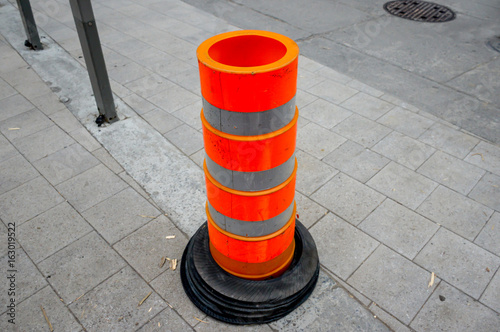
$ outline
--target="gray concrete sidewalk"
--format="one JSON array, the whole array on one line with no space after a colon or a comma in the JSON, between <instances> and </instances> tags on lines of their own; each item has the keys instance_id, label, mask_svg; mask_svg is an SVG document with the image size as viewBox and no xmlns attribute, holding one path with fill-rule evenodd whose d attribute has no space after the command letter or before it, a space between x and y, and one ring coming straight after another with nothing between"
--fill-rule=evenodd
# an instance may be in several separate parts
<instances>
[{"instance_id":1,"label":"gray concrete sidewalk","mask_svg":"<svg viewBox=\"0 0 500 332\"><path fill-rule=\"evenodd\" d=\"M182 291L178 270L157 267L161 257L179 258L188 239L204 220L204 187L200 165L204 155L199 116L201 104L195 54L196 46L209 36L238 28L180 1L92 1L121 120L109 127L97 128L93 122L96 112L69 6L64 0L33 4L46 50L35 53L24 49L22 25L14 6L3 0L0 4L0 187L0 219L6 224L16 222L18 246L18 316L21 330L44 330L48 328L39 307L42 303L52 324L66 330L106 331L111 330L235 330L229 326L211 320L193 306ZM301 113L297 155L299 163L296 198L301 221L309 228L317 243L322 265L321 280L311 299L290 316L270 325L247 327L241 330L302 330L369 331L390 329L400 331L416 330L496 331L500 325L500 205L500 148L415 107L305 57L300 57L297 102ZM150 292L154 292L141 307L136 304ZM2 326L8 327L6 312L0 318ZM2 287L1 302L6 303L8 294ZM7 255L0 264L6 275ZM66 105L58 101L61 96L70 99ZM6 239L7 228L1 227L2 237ZM435 274L434 284L430 287L431 273Z\"/></svg>"},{"instance_id":2,"label":"gray concrete sidewalk","mask_svg":"<svg viewBox=\"0 0 500 332\"><path fill-rule=\"evenodd\" d=\"M303 54L333 69L393 95L434 115L490 141L500 144L500 101L499 96L500 54L487 43L500 40L498 33L500 26L500 3L495 0L442 0L432 2L450 7L456 14L456 20L444 23L433 23L419 22L398 18L387 13L382 7L388 0L367 1L363 0L221 0L217 1L183 0L245 29L263 27L289 36L298 42Z\"/></svg>"}]
</instances>

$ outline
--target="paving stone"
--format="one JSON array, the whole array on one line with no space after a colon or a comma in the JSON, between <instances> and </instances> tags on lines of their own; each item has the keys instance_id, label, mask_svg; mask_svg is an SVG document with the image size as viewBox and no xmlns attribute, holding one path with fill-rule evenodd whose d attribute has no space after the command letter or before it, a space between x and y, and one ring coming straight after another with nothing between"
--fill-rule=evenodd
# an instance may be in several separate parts
<instances>
[{"instance_id":1,"label":"paving stone","mask_svg":"<svg viewBox=\"0 0 500 332\"><path fill-rule=\"evenodd\" d=\"M121 98L124 98L133 94L133 91L132 91L128 89L123 85L112 79L110 79L111 87L112 90L114 94L115 94Z\"/></svg>"},{"instance_id":2,"label":"paving stone","mask_svg":"<svg viewBox=\"0 0 500 332\"><path fill-rule=\"evenodd\" d=\"M488 308L446 283L442 281L436 290L411 324L412 328L418 331L491 331L497 330L500 323L500 316Z\"/></svg>"},{"instance_id":3,"label":"paving stone","mask_svg":"<svg viewBox=\"0 0 500 332\"><path fill-rule=\"evenodd\" d=\"M133 81L151 74L151 71L140 65L134 62L130 62L116 67L113 67L108 70L109 77L121 84L126 84Z\"/></svg>"},{"instance_id":4,"label":"paving stone","mask_svg":"<svg viewBox=\"0 0 500 332\"><path fill-rule=\"evenodd\" d=\"M298 119L297 124L297 128L299 129L303 128L303 127L311 122L312 121L310 121L306 119L301 116L299 116Z\"/></svg>"},{"instance_id":5,"label":"paving stone","mask_svg":"<svg viewBox=\"0 0 500 332\"><path fill-rule=\"evenodd\" d=\"M495 212L490 219L483 229L477 237L474 242L478 245L491 252L500 257L500 241L497 240L500 238L500 212Z\"/></svg>"},{"instance_id":6,"label":"paving stone","mask_svg":"<svg viewBox=\"0 0 500 332\"><path fill-rule=\"evenodd\" d=\"M48 329L48 325L42 312L40 306L43 308L51 324L55 331L81 331L82 327L71 313L60 300L55 292L51 288L47 286L26 300L19 304L16 310L16 317L15 321L16 325L14 329L12 324L7 322L10 318L6 313L0 317L0 328L4 331L39 331L44 329Z\"/></svg>"},{"instance_id":7,"label":"paving stone","mask_svg":"<svg viewBox=\"0 0 500 332\"><path fill-rule=\"evenodd\" d=\"M31 98L38 97L51 91L49 87L48 87L46 83L40 80L35 80L37 81L33 81L22 84L16 86L15 89L23 95L28 99L30 100Z\"/></svg>"},{"instance_id":8,"label":"paving stone","mask_svg":"<svg viewBox=\"0 0 500 332\"><path fill-rule=\"evenodd\" d=\"M150 204L147 200L139 195L133 188L128 188L105 200L83 213L84 217L99 233L107 241L112 244L120 240L127 235L146 224L151 220L157 217L161 213L157 209Z\"/></svg>"},{"instance_id":9,"label":"paving stone","mask_svg":"<svg viewBox=\"0 0 500 332\"><path fill-rule=\"evenodd\" d=\"M347 87L348 86L355 89L365 93L367 94L378 98L382 96L384 93L357 80L353 79L347 83Z\"/></svg>"},{"instance_id":10,"label":"paving stone","mask_svg":"<svg viewBox=\"0 0 500 332\"><path fill-rule=\"evenodd\" d=\"M52 23L53 24L49 23L42 28L46 31L45 32L49 33L51 37L55 40L59 40L59 39L63 40L71 37L76 38L78 38L77 32L75 30L73 26L73 29L67 27L63 24L58 24L57 28L52 28L48 29L48 25L53 25L56 21L52 21ZM102 28L100 23L99 30L100 33Z\"/></svg>"},{"instance_id":11,"label":"paving stone","mask_svg":"<svg viewBox=\"0 0 500 332\"><path fill-rule=\"evenodd\" d=\"M16 139L12 141L13 145L31 162L38 160L74 143L74 140L58 127L54 125L28 136Z\"/></svg>"},{"instance_id":12,"label":"paving stone","mask_svg":"<svg viewBox=\"0 0 500 332\"><path fill-rule=\"evenodd\" d=\"M340 135L358 143L366 147L371 147L392 131L392 130L373 121L356 114L354 114L332 129L332 131L337 133Z\"/></svg>"},{"instance_id":13,"label":"paving stone","mask_svg":"<svg viewBox=\"0 0 500 332\"><path fill-rule=\"evenodd\" d=\"M337 283L347 291L350 296L354 298L361 303L366 307L369 307L372 302L372 301L365 296L360 293L344 281L341 278L325 268L323 272L324 272Z\"/></svg>"},{"instance_id":14,"label":"paving stone","mask_svg":"<svg viewBox=\"0 0 500 332\"><path fill-rule=\"evenodd\" d=\"M81 128L71 132L70 135L80 144L86 149L90 152L92 152L100 148L101 144L95 140L92 136L87 130L86 128Z\"/></svg>"},{"instance_id":15,"label":"paving stone","mask_svg":"<svg viewBox=\"0 0 500 332\"><path fill-rule=\"evenodd\" d=\"M357 113L363 116L372 120L376 120L393 108L394 108L394 105L362 92L360 92L342 103L341 106L347 109Z\"/></svg>"},{"instance_id":16,"label":"paving stone","mask_svg":"<svg viewBox=\"0 0 500 332\"><path fill-rule=\"evenodd\" d=\"M190 155L191 160L192 160L201 168L203 168L203 165L206 154L204 148Z\"/></svg>"},{"instance_id":17,"label":"paving stone","mask_svg":"<svg viewBox=\"0 0 500 332\"><path fill-rule=\"evenodd\" d=\"M352 78L343 74L329 67L325 66L324 66L314 72L333 81L344 84L348 83L352 81Z\"/></svg>"},{"instance_id":18,"label":"paving stone","mask_svg":"<svg viewBox=\"0 0 500 332\"><path fill-rule=\"evenodd\" d=\"M286 331L390 331L387 327L373 316L370 312L354 299L343 289L339 287L335 287L335 284L324 272L320 271L319 279L315 289L308 300L290 314L279 320L269 324L273 330Z\"/></svg>"},{"instance_id":19,"label":"paving stone","mask_svg":"<svg viewBox=\"0 0 500 332\"><path fill-rule=\"evenodd\" d=\"M199 100L200 99L196 94L176 85L171 88L161 93L155 95L149 98L148 101L163 109L165 112L172 113Z\"/></svg>"},{"instance_id":20,"label":"paving stone","mask_svg":"<svg viewBox=\"0 0 500 332\"><path fill-rule=\"evenodd\" d=\"M175 85L161 76L157 74L152 74L125 84L127 88L144 98L148 99L150 97L156 94L161 93Z\"/></svg>"},{"instance_id":21,"label":"paving stone","mask_svg":"<svg viewBox=\"0 0 500 332\"><path fill-rule=\"evenodd\" d=\"M175 311L169 308L166 308L160 313L151 319L150 321L137 331L140 332L165 332L188 331L193 331L190 325L185 322Z\"/></svg>"},{"instance_id":22,"label":"paving stone","mask_svg":"<svg viewBox=\"0 0 500 332\"><path fill-rule=\"evenodd\" d=\"M63 39L58 41L58 44L69 53L71 54L76 52L80 54L81 46L77 38L71 37L69 38Z\"/></svg>"},{"instance_id":23,"label":"paving stone","mask_svg":"<svg viewBox=\"0 0 500 332\"><path fill-rule=\"evenodd\" d=\"M401 100L399 106L406 109L407 109L422 116L435 122L439 122L440 123L459 130L461 129L450 123L449 123L442 119L432 114L425 111L419 109L413 106L412 107L408 107L405 103L401 103Z\"/></svg>"},{"instance_id":24,"label":"paving stone","mask_svg":"<svg viewBox=\"0 0 500 332\"><path fill-rule=\"evenodd\" d=\"M479 182L472 191L469 196L477 201L498 211L500 211L500 176L491 173L487 173Z\"/></svg>"},{"instance_id":25,"label":"paving stone","mask_svg":"<svg viewBox=\"0 0 500 332\"><path fill-rule=\"evenodd\" d=\"M162 215L155 219L114 245L114 247L128 262L133 267L137 270L146 281L150 281L155 278L166 269L168 269L168 263L163 268L159 268L159 263L161 262L161 258L165 256L172 259L176 259L180 260L187 241L185 237L166 216ZM172 236L176 237L173 239L166 239L166 236Z\"/></svg>"},{"instance_id":26,"label":"paving stone","mask_svg":"<svg viewBox=\"0 0 500 332\"><path fill-rule=\"evenodd\" d=\"M378 246L379 242L359 230L345 221L329 213L311 228L311 233L316 243L321 264L344 280L347 280L350 276Z\"/></svg>"},{"instance_id":27,"label":"paving stone","mask_svg":"<svg viewBox=\"0 0 500 332\"><path fill-rule=\"evenodd\" d=\"M38 266L47 279L68 305L80 296L92 289L125 266L125 262L117 253L113 251L103 239L96 232L92 232L75 241L68 246L39 263Z\"/></svg>"},{"instance_id":28,"label":"paving stone","mask_svg":"<svg viewBox=\"0 0 500 332\"><path fill-rule=\"evenodd\" d=\"M417 256L414 261L428 270L435 272L437 276L471 296L478 299L494 275L491 271L496 271L500 264L500 258L490 253L476 245L443 228L442 227Z\"/></svg>"},{"instance_id":29,"label":"paving stone","mask_svg":"<svg viewBox=\"0 0 500 332\"><path fill-rule=\"evenodd\" d=\"M320 69L324 68L324 66L313 60L309 58L302 55L299 55L299 61L298 66L299 70L304 69L302 70L306 70L310 72L315 72Z\"/></svg>"},{"instance_id":30,"label":"paving stone","mask_svg":"<svg viewBox=\"0 0 500 332\"><path fill-rule=\"evenodd\" d=\"M346 139L314 123L309 123L298 130L297 139L297 147L319 159L324 157L339 146L346 141Z\"/></svg>"},{"instance_id":31,"label":"paving stone","mask_svg":"<svg viewBox=\"0 0 500 332\"><path fill-rule=\"evenodd\" d=\"M25 98L21 94L16 94L9 97L2 99L0 105L0 121L2 121L30 110L35 107Z\"/></svg>"},{"instance_id":32,"label":"paving stone","mask_svg":"<svg viewBox=\"0 0 500 332\"><path fill-rule=\"evenodd\" d=\"M132 94L122 99L124 100L123 101L133 109L136 113L140 114L144 114L156 108L157 107L145 99L135 94Z\"/></svg>"},{"instance_id":33,"label":"paving stone","mask_svg":"<svg viewBox=\"0 0 500 332\"><path fill-rule=\"evenodd\" d=\"M369 307L370 311L379 319L384 322L387 326L395 332L411 332L411 330L405 325L399 321L391 315L382 309L375 303L373 301Z\"/></svg>"},{"instance_id":34,"label":"paving stone","mask_svg":"<svg viewBox=\"0 0 500 332\"><path fill-rule=\"evenodd\" d=\"M59 98L51 91L35 98L30 98L30 102L34 104L37 108L45 114L50 115L59 111L65 108L64 104L60 102Z\"/></svg>"},{"instance_id":35,"label":"paving stone","mask_svg":"<svg viewBox=\"0 0 500 332\"><path fill-rule=\"evenodd\" d=\"M440 185L419 207L417 211L428 218L462 236L471 241L476 237L490 217L493 211L487 207Z\"/></svg>"},{"instance_id":36,"label":"paving stone","mask_svg":"<svg viewBox=\"0 0 500 332\"><path fill-rule=\"evenodd\" d=\"M82 212L110 197L127 187L127 184L103 165L100 164L76 176L56 186L57 190L80 212Z\"/></svg>"},{"instance_id":37,"label":"paving stone","mask_svg":"<svg viewBox=\"0 0 500 332\"><path fill-rule=\"evenodd\" d=\"M338 171L314 157L300 150L296 150L296 156L298 164L296 183L296 189L306 196L308 196L314 192L320 187L334 176Z\"/></svg>"},{"instance_id":38,"label":"paving stone","mask_svg":"<svg viewBox=\"0 0 500 332\"><path fill-rule=\"evenodd\" d=\"M80 145L78 144L73 144L34 162L33 164L40 172L52 185L56 185L69 179L99 164L99 161Z\"/></svg>"},{"instance_id":39,"label":"paving stone","mask_svg":"<svg viewBox=\"0 0 500 332\"><path fill-rule=\"evenodd\" d=\"M36 73L30 66L24 66L24 67L13 70L7 73L4 77L5 81L9 83L13 87L18 87L16 86L32 83L30 82L40 81L40 77Z\"/></svg>"},{"instance_id":40,"label":"paving stone","mask_svg":"<svg viewBox=\"0 0 500 332\"><path fill-rule=\"evenodd\" d=\"M107 280L69 306L74 315L78 317L83 326L90 331L109 331L113 330L126 331L135 331L137 328L146 323L166 307L165 302L141 279L137 273L133 271L130 267L126 267L112 276ZM151 292L153 293L139 306L140 301L146 297Z\"/></svg>"},{"instance_id":41,"label":"paving stone","mask_svg":"<svg viewBox=\"0 0 500 332\"><path fill-rule=\"evenodd\" d=\"M0 217L4 223L15 222L17 226L43 212L62 202L64 199L46 180L41 177L38 177L24 184L1 195L0 196Z\"/></svg>"},{"instance_id":42,"label":"paving stone","mask_svg":"<svg viewBox=\"0 0 500 332\"><path fill-rule=\"evenodd\" d=\"M193 128L197 130L202 129L202 125L200 115L202 107L202 102L200 100L177 111L171 114Z\"/></svg>"},{"instance_id":43,"label":"paving stone","mask_svg":"<svg viewBox=\"0 0 500 332\"><path fill-rule=\"evenodd\" d=\"M300 112L302 108L306 106L316 100L318 100L318 97L307 92L301 89L297 89L297 92L295 97L296 99L296 104L299 109L299 113Z\"/></svg>"},{"instance_id":44,"label":"paving stone","mask_svg":"<svg viewBox=\"0 0 500 332\"><path fill-rule=\"evenodd\" d=\"M114 38L106 42L106 45L111 49L123 56L127 56L134 53L139 49L148 48L149 46L148 44L141 41L135 38L131 38L128 34L116 34L116 33L112 36L119 36ZM139 14L136 12L134 13L128 13L132 16ZM145 7L138 7L139 8L145 9ZM119 8L120 11L123 8Z\"/></svg>"},{"instance_id":45,"label":"paving stone","mask_svg":"<svg viewBox=\"0 0 500 332\"><path fill-rule=\"evenodd\" d=\"M0 77L0 100L16 94L17 92L13 87L2 79Z\"/></svg>"},{"instance_id":46,"label":"paving stone","mask_svg":"<svg viewBox=\"0 0 500 332\"><path fill-rule=\"evenodd\" d=\"M414 210L425 200L438 185L438 184L421 175L414 172L394 162L391 162L372 178L366 184L396 201Z\"/></svg>"},{"instance_id":47,"label":"paving stone","mask_svg":"<svg viewBox=\"0 0 500 332\"><path fill-rule=\"evenodd\" d=\"M400 254L412 260L439 228L438 225L390 199L387 199L357 227Z\"/></svg>"},{"instance_id":48,"label":"paving stone","mask_svg":"<svg viewBox=\"0 0 500 332\"><path fill-rule=\"evenodd\" d=\"M435 149L414 139L397 132L392 132L373 147L373 150L413 170L417 169L421 165L435 152Z\"/></svg>"},{"instance_id":49,"label":"paving stone","mask_svg":"<svg viewBox=\"0 0 500 332\"><path fill-rule=\"evenodd\" d=\"M62 129L67 132L71 132L82 127L82 125L70 111L66 108L63 109L54 113L49 116L50 119L55 123Z\"/></svg>"},{"instance_id":50,"label":"paving stone","mask_svg":"<svg viewBox=\"0 0 500 332\"><path fill-rule=\"evenodd\" d=\"M415 316L439 283L440 279L435 277L434 287L427 287L430 280L430 273L381 244L375 251L348 280L347 282L373 301L384 310L390 313L405 324L409 324Z\"/></svg>"},{"instance_id":51,"label":"paving stone","mask_svg":"<svg viewBox=\"0 0 500 332\"><path fill-rule=\"evenodd\" d=\"M11 269L18 271L15 274L15 300L17 304L34 294L47 285L47 283L41 274L31 260L26 254L24 250L19 247L16 242L14 262L10 259L7 254L0 258L1 269L0 270L4 278L4 284L2 287L2 291L0 294L0 299L5 305L0 308L0 313L7 311L6 305L10 300L11 296L8 295L7 289L10 288L9 280L6 278L12 273L7 271ZM9 265L13 262L13 266Z\"/></svg>"},{"instance_id":52,"label":"paving stone","mask_svg":"<svg viewBox=\"0 0 500 332\"><path fill-rule=\"evenodd\" d=\"M306 91L324 99L334 103L338 104L346 100L358 92L357 90L348 87L344 85L328 79L315 85L310 88L306 89Z\"/></svg>"},{"instance_id":53,"label":"paving stone","mask_svg":"<svg viewBox=\"0 0 500 332\"><path fill-rule=\"evenodd\" d=\"M25 137L29 135L37 132L41 130L49 127L53 124L43 113L36 109L31 110L9 118L0 122L0 131L11 141L18 138ZM20 128L18 129L11 129L13 128Z\"/></svg>"},{"instance_id":54,"label":"paving stone","mask_svg":"<svg viewBox=\"0 0 500 332\"><path fill-rule=\"evenodd\" d=\"M25 160L20 154L3 162L0 162L0 195L23 184L39 175L39 173L32 167L30 163Z\"/></svg>"},{"instance_id":55,"label":"paving stone","mask_svg":"<svg viewBox=\"0 0 500 332\"><path fill-rule=\"evenodd\" d=\"M199 322L196 326L194 330L197 331L203 331L210 332L214 331L223 332L261 332L259 331L267 332L271 332L273 331L269 326L264 324L244 325L235 325L227 324L212 318L207 315L203 320L203 322Z\"/></svg>"},{"instance_id":56,"label":"paving stone","mask_svg":"<svg viewBox=\"0 0 500 332\"><path fill-rule=\"evenodd\" d=\"M203 148L203 138L202 134L191 127L187 125L183 124L168 132L164 135L167 139L188 156Z\"/></svg>"},{"instance_id":57,"label":"paving stone","mask_svg":"<svg viewBox=\"0 0 500 332\"><path fill-rule=\"evenodd\" d=\"M480 301L488 306L494 310L498 313L500 313L500 269L493 278L481 297ZM500 324L500 315L497 315L498 321Z\"/></svg>"},{"instance_id":58,"label":"paving stone","mask_svg":"<svg viewBox=\"0 0 500 332\"><path fill-rule=\"evenodd\" d=\"M351 115L353 114L346 109L326 101L322 99L317 99L301 109L300 112L301 116L325 128L330 129Z\"/></svg>"},{"instance_id":59,"label":"paving stone","mask_svg":"<svg viewBox=\"0 0 500 332\"><path fill-rule=\"evenodd\" d=\"M179 57L183 59L181 60L174 56L170 61L166 61L162 59L161 61L151 65L152 70L173 82L179 82L182 80L182 76L189 81L194 79L193 73L197 73L196 67L192 66L192 64L196 64L196 60L191 60L189 64L189 57L197 53L194 49L192 53L185 53ZM172 43L185 43L182 45L175 45L181 48L185 47L190 48L194 46L190 44L187 44L183 41L177 38L173 38ZM200 83L196 83L196 86L200 86ZM191 89L183 87L188 91Z\"/></svg>"},{"instance_id":60,"label":"paving stone","mask_svg":"<svg viewBox=\"0 0 500 332\"><path fill-rule=\"evenodd\" d=\"M383 116L376 121L397 131L413 138L417 138L434 124L434 121L398 106L391 110Z\"/></svg>"},{"instance_id":61,"label":"paving stone","mask_svg":"<svg viewBox=\"0 0 500 332\"><path fill-rule=\"evenodd\" d=\"M306 196L301 194L302 193L295 191L295 200L297 207L297 211L298 218L306 228L309 228L321 218L327 214L327 210L316 203Z\"/></svg>"},{"instance_id":62,"label":"paving stone","mask_svg":"<svg viewBox=\"0 0 500 332\"><path fill-rule=\"evenodd\" d=\"M297 81L297 87L301 89L305 90L309 89L322 82L326 80L326 78L305 70L300 70L299 68L299 71Z\"/></svg>"},{"instance_id":63,"label":"paving stone","mask_svg":"<svg viewBox=\"0 0 500 332\"><path fill-rule=\"evenodd\" d=\"M151 287L191 326L195 326L200 322L196 318L203 320L206 320L206 315L194 305L185 293L181 281L179 267L175 271L168 269L161 274L152 281L150 283Z\"/></svg>"},{"instance_id":64,"label":"paving stone","mask_svg":"<svg viewBox=\"0 0 500 332\"><path fill-rule=\"evenodd\" d=\"M322 161L336 168L363 183L369 180L374 175L390 162L390 160L350 140L349 140L325 157Z\"/></svg>"},{"instance_id":65,"label":"paving stone","mask_svg":"<svg viewBox=\"0 0 500 332\"><path fill-rule=\"evenodd\" d=\"M102 147L92 152L92 155L99 159L102 163L110 169L113 173L117 174L123 172L124 170L121 166L109 153L106 149Z\"/></svg>"},{"instance_id":66,"label":"paving stone","mask_svg":"<svg viewBox=\"0 0 500 332\"><path fill-rule=\"evenodd\" d=\"M189 68L185 71L173 76L172 77L168 76L173 82L193 93L199 96L201 102L201 84L199 75L199 71L194 67L187 67ZM200 43L204 41L203 39Z\"/></svg>"},{"instance_id":67,"label":"paving stone","mask_svg":"<svg viewBox=\"0 0 500 332\"><path fill-rule=\"evenodd\" d=\"M2 135L0 133L0 162L3 162L19 154L12 144Z\"/></svg>"},{"instance_id":68,"label":"paving stone","mask_svg":"<svg viewBox=\"0 0 500 332\"><path fill-rule=\"evenodd\" d=\"M124 171L119 174L118 175L131 187L143 197L147 199L149 199L150 198L148 193L129 175Z\"/></svg>"},{"instance_id":69,"label":"paving stone","mask_svg":"<svg viewBox=\"0 0 500 332\"><path fill-rule=\"evenodd\" d=\"M340 173L328 182L310 197L344 219L353 225L357 225L383 201L385 197L368 187L342 173Z\"/></svg>"},{"instance_id":70,"label":"paving stone","mask_svg":"<svg viewBox=\"0 0 500 332\"><path fill-rule=\"evenodd\" d=\"M500 148L492 144L482 141L470 152L470 153L464 160L468 162L478 166L491 172L495 174L500 175Z\"/></svg>"},{"instance_id":71,"label":"paving stone","mask_svg":"<svg viewBox=\"0 0 500 332\"><path fill-rule=\"evenodd\" d=\"M450 188L464 195L468 194L481 178L484 175L485 171L479 168L441 151L436 151L418 170L418 172L441 184Z\"/></svg>"},{"instance_id":72,"label":"paving stone","mask_svg":"<svg viewBox=\"0 0 500 332\"><path fill-rule=\"evenodd\" d=\"M172 56L153 47L146 47L134 49L132 53L128 54L127 57L137 62L141 62L145 66L150 69L155 65L163 61L167 64L170 64L175 58ZM133 32L143 34L145 35L140 37L139 39L141 39L147 35L151 38L150 34L155 34L155 31L151 29L144 30L143 28L141 32L139 29Z\"/></svg>"},{"instance_id":73,"label":"paving stone","mask_svg":"<svg viewBox=\"0 0 500 332\"><path fill-rule=\"evenodd\" d=\"M172 43L168 44L161 41L155 41L154 46L165 51L171 55L175 56L177 58L182 59L182 63L194 66L196 63L196 59L195 55L196 53L196 49L195 42L188 42L183 40L179 38L173 37L172 39ZM180 68L181 66L176 63L172 68ZM160 72L164 76L169 77L167 76Z\"/></svg>"},{"instance_id":74,"label":"paving stone","mask_svg":"<svg viewBox=\"0 0 500 332\"><path fill-rule=\"evenodd\" d=\"M0 63L0 72L3 73L7 73L13 70L22 68L27 66L26 62L17 54L16 54L14 50L9 47L9 50L11 50L14 52L9 56L5 56ZM2 58L3 56L5 54L2 54Z\"/></svg>"},{"instance_id":75,"label":"paving stone","mask_svg":"<svg viewBox=\"0 0 500 332\"><path fill-rule=\"evenodd\" d=\"M183 124L182 122L171 114L163 110L157 108L143 115L143 118L160 133L164 134L171 130L172 130Z\"/></svg>"},{"instance_id":76,"label":"paving stone","mask_svg":"<svg viewBox=\"0 0 500 332\"><path fill-rule=\"evenodd\" d=\"M23 247L36 264L93 230L88 223L67 203L64 202L26 222L20 226L17 236Z\"/></svg>"},{"instance_id":77,"label":"paving stone","mask_svg":"<svg viewBox=\"0 0 500 332\"><path fill-rule=\"evenodd\" d=\"M479 141L477 138L466 134L439 123L436 123L425 132L417 139L422 142L428 144L443 151L462 159L474 148Z\"/></svg>"}]
</instances>

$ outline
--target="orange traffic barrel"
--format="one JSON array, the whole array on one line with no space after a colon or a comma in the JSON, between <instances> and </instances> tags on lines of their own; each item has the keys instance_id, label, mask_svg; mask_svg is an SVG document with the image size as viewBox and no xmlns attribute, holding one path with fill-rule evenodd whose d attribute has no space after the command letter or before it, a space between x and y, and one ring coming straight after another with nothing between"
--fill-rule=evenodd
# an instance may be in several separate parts
<instances>
[{"instance_id":1,"label":"orange traffic barrel","mask_svg":"<svg viewBox=\"0 0 500 332\"><path fill-rule=\"evenodd\" d=\"M211 316L230 323L241 324L272 321L288 313L305 300L316 284L319 265L316 247L309 233L296 218L296 207L294 199L297 170L295 151L299 110L295 104L299 49L294 41L280 34L264 31L244 30L225 33L207 39L197 49L203 106L201 116L206 156L203 167L207 192L206 214L207 221L192 238L185 250L181 266L181 275L186 293L197 306ZM261 300L256 302L256 293L247 299L241 290L231 290L231 284L236 287L259 287ZM224 302L230 293L230 303Z\"/></svg>"}]
</instances>

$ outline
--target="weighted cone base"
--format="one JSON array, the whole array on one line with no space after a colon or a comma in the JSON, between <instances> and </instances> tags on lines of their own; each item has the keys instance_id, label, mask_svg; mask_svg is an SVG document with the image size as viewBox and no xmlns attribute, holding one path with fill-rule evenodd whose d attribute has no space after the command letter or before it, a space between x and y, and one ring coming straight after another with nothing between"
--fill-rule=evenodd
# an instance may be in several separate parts
<instances>
[{"instance_id":1,"label":"weighted cone base","mask_svg":"<svg viewBox=\"0 0 500 332\"><path fill-rule=\"evenodd\" d=\"M312 292L317 282L319 271L319 261L316 246L312 237L305 227L296 219L295 236L296 247L291 266L280 276L273 279L257 281L239 278L224 271L212 258L209 247L209 240L207 224L203 224L190 240L183 254L181 264L181 278L184 289L189 298L197 307L208 315L226 323L241 325L266 323L280 319L302 304Z\"/></svg>"}]
</instances>

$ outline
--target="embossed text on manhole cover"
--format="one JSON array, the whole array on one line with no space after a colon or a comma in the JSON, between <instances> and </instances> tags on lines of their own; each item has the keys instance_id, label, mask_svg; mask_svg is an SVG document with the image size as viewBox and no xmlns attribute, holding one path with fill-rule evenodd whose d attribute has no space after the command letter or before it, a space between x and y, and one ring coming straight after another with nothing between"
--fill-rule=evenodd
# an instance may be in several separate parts
<instances>
[{"instance_id":1,"label":"embossed text on manhole cover","mask_svg":"<svg viewBox=\"0 0 500 332\"><path fill-rule=\"evenodd\" d=\"M425 22L445 22L453 20L456 16L454 12L447 7L430 2L415 0L398 0L396 1L391 1L384 4L384 9L391 14L403 18L416 21Z\"/></svg>"}]
</instances>

